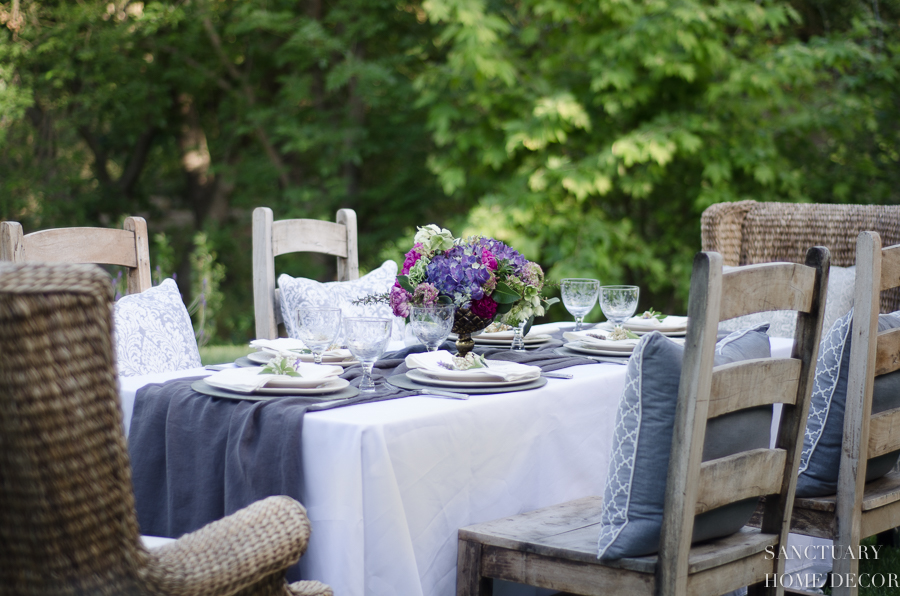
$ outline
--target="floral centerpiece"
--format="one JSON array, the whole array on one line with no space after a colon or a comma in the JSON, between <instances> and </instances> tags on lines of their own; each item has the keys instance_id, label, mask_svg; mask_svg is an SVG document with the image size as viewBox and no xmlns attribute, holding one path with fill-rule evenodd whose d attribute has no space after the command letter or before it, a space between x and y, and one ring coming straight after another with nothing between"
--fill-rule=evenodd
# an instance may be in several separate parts
<instances>
[{"instance_id":1,"label":"floral centerpiece","mask_svg":"<svg viewBox=\"0 0 900 596\"><path fill-rule=\"evenodd\" d=\"M405 318L409 316L411 306L428 306L434 304L453 304L458 309L453 331L468 340L469 333L485 328L495 317L502 316L505 323L515 326L544 314L545 308L558 300L542 298L544 275L541 267L502 242L487 237L454 238L451 232L432 224L418 228L413 247L405 256L403 267L388 297L394 314ZM458 342L461 354L464 347Z\"/></svg>"}]
</instances>

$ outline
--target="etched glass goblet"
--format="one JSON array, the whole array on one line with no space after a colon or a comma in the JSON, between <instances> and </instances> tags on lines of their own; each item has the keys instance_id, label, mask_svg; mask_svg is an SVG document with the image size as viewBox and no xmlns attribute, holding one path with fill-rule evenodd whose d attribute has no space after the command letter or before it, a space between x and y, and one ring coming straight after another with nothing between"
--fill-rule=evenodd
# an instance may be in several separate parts
<instances>
[{"instance_id":1,"label":"etched glass goblet","mask_svg":"<svg viewBox=\"0 0 900 596\"><path fill-rule=\"evenodd\" d=\"M589 313L596 303L600 286L599 280L593 279L569 278L561 280L560 286L563 304L569 313L575 317L575 331L579 331L583 328L585 316Z\"/></svg>"},{"instance_id":2,"label":"etched glass goblet","mask_svg":"<svg viewBox=\"0 0 900 596\"><path fill-rule=\"evenodd\" d=\"M637 308L639 296L639 286L632 286L619 285L615 286L604 286L600 288L600 295L599 300L602 312L611 323L617 326L621 325L634 315Z\"/></svg>"},{"instance_id":3,"label":"etched glass goblet","mask_svg":"<svg viewBox=\"0 0 900 596\"><path fill-rule=\"evenodd\" d=\"M425 345L427 351L436 351L449 335L453 325L456 306L436 304L428 306L412 306L410 310L410 323L415 334L421 343Z\"/></svg>"},{"instance_id":4,"label":"etched glass goblet","mask_svg":"<svg viewBox=\"0 0 900 596\"><path fill-rule=\"evenodd\" d=\"M376 388L372 374L373 365L383 353L391 335L392 320L385 318L347 317L343 323L345 340L348 348L355 358L361 363L363 370L363 375L359 388L361 392L374 392Z\"/></svg>"},{"instance_id":5,"label":"etched glass goblet","mask_svg":"<svg viewBox=\"0 0 900 596\"><path fill-rule=\"evenodd\" d=\"M322 364L322 354L333 344L341 328L341 310L337 308L298 308L297 313L297 333L298 337L314 355L315 364Z\"/></svg>"}]
</instances>

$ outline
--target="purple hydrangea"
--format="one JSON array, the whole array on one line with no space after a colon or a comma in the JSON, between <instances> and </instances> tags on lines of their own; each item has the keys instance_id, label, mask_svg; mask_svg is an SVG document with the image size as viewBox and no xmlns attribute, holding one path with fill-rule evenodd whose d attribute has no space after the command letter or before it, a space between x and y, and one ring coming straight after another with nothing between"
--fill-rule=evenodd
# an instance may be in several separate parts
<instances>
[{"instance_id":1,"label":"purple hydrangea","mask_svg":"<svg viewBox=\"0 0 900 596\"><path fill-rule=\"evenodd\" d=\"M412 268L422 255L422 243L416 243L410 251L406 253L402 269L401 270L401 275L407 275Z\"/></svg>"},{"instance_id":2,"label":"purple hydrangea","mask_svg":"<svg viewBox=\"0 0 900 596\"><path fill-rule=\"evenodd\" d=\"M478 300L473 300L470 308L473 314L486 319L491 319L495 316L498 306L496 302L489 296L485 296Z\"/></svg>"},{"instance_id":3,"label":"purple hydrangea","mask_svg":"<svg viewBox=\"0 0 900 596\"><path fill-rule=\"evenodd\" d=\"M479 250L478 255L472 254L472 248L462 245L456 246L442 254L436 255L426 269L426 277L429 282L434 285L441 294L451 297L458 306L467 306L470 300L480 300L484 295L483 286L491 276L491 272L482 264Z\"/></svg>"},{"instance_id":4,"label":"purple hydrangea","mask_svg":"<svg viewBox=\"0 0 900 596\"><path fill-rule=\"evenodd\" d=\"M427 283L423 283L416 287L412 298L412 302L417 305L425 306L429 306L437 302L439 294L438 290L434 285Z\"/></svg>"},{"instance_id":5,"label":"purple hydrangea","mask_svg":"<svg viewBox=\"0 0 900 596\"><path fill-rule=\"evenodd\" d=\"M405 318L409 316L410 312L410 306L409 302L411 295L398 284L395 284L390 291L390 303L394 315Z\"/></svg>"},{"instance_id":6,"label":"purple hydrangea","mask_svg":"<svg viewBox=\"0 0 900 596\"><path fill-rule=\"evenodd\" d=\"M474 240L473 247L480 255L485 251L490 253L498 263L504 261L511 265L518 274L523 269L528 262L522 254L502 242L491 238L481 237Z\"/></svg>"}]
</instances>

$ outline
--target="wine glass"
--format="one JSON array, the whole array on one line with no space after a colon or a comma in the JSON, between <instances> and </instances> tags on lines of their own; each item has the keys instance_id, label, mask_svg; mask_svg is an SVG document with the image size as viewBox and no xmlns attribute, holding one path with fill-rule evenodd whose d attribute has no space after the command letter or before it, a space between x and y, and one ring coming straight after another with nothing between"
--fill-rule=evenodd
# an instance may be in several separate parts
<instances>
[{"instance_id":1,"label":"wine glass","mask_svg":"<svg viewBox=\"0 0 900 596\"><path fill-rule=\"evenodd\" d=\"M633 316L637 308L639 296L639 286L615 285L617 286L604 286L600 288L600 296L599 300L602 312L610 322L616 326L620 326L631 317Z\"/></svg>"},{"instance_id":2,"label":"wine glass","mask_svg":"<svg viewBox=\"0 0 900 596\"><path fill-rule=\"evenodd\" d=\"M297 313L297 336L313 352L315 364L322 364L322 355L336 339L341 327L341 310L337 308L317 308L298 308Z\"/></svg>"},{"instance_id":3,"label":"wine glass","mask_svg":"<svg viewBox=\"0 0 900 596\"><path fill-rule=\"evenodd\" d=\"M391 336L392 320L385 318L349 317L343 320L344 336L348 348L355 358L361 363L363 370L363 376L359 386L360 392L374 392L376 388L372 374L373 365L382 355Z\"/></svg>"},{"instance_id":4,"label":"wine glass","mask_svg":"<svg viewBox=\"0 0 900 596\"><path fill-rule=\"evenodd\" d=\"M421 343L425 345L427 351L436 351L442 343L446 340L452 329L456 309L454 305L444 305L437 304L428 306L411 306L410 319L413 331Z\"/></svg>"},{"instance_id":5,"label":"wine glass","mask_svg":"<svg viewBox=\"0 0 900 596\"><path fill-rule=\"evenodd\" d=\"M584 325L584 318L591 310L596 302L600 286L599 280L594 279L569 278L561 280L561 291L563 304L569 313L575 317L575 331L580 331Z\"/></svg>"}]
</instances>

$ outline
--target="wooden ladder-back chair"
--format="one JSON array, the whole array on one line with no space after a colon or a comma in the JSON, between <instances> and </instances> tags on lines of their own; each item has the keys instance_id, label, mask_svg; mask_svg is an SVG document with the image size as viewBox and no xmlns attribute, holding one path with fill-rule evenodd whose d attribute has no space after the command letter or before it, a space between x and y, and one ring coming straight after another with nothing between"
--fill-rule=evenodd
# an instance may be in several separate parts
<instances>
[{"instance_id":1,"label":"wooden ladder-back chair","mask_svg":"<svg viewBox=\"0 0 900 596\"><path fill-rule=\"evenodd\" d=\"M886 245L900 244L900 206L849 204L811 204L746 201L714 204L705 210L701 218L702 250L720 252L727 267L780 261L798 263L803 262L807 248L811 246L826 246L831 254L831 266L848 267L855 264L857 234L864 231L876 231ZM900 291L890 291L882 295L881 312L885 313L900 310Z\"/></svg>"},{"instance_id":2,"label":"wooden ladder-back chair","mask_svg":"<svg viewBox=\"0 0 900 596\"><path fill-rule=\"evenodd\" d=\"M851 338L849 370L837 491L836 495L820 498L795 498L792 531L823 538L831 538L843 554L850 547L856 548L862 539L900 526L900 473L895 469L879 479L866 483L867 461L900 449L900 407L872 414L875 377L900 370L900 327L878 332L879 299L883 291L900 286L900 245L883 248L878 233L864 232L859 235L856 254L857 269ZM833 595L857 593L847 585L848 574L858 574L858 559L836 556L833 562L833 573L843 577L843 585L834 587Z\"/></svg>"},{"instance_id":3,"label":"wooden ladder-back chair","mask_svg":"<svg viewBox=\"0 0 900 596\"><path fill-rule=\"evenodd\" d=\"M119 265L129 269L127 276L127 294L143 292L152 286L149 256L149 245L146 221L140 217L126 217L123 229L77 227L42 230L25 235L19 222L8 221L0 222L0 260L19 263L30 262Z\"/></svg>"},{"instance_id":4,"label":"wooden ladder-back chair","mask_svg":"<svg viewBox=\"0 0 900 596\"><path fill-rule=\"evenodd\" d=\"M337 256L337 281L357 280L359 276L356 213L351 209L338 209L335 223L309 219L292 219L273 221L273 211L266 207L257 207L253 213L252 236L254 305L257 339L275 339L278 335L278 323L282 322L280 298L276 285L274 261L276 256L297 252L311 252Z\"/></svg>"},{"instance_id":5,"label":"wooden ladder-back chair","mask_svg":"<svg viewBox=\"0 0 900 596\"><path fill-rule=\"evenodd\" d=\"M626 594L716 596L749 584L776 593L782 589L764 585L767 578L784 572L784 560L776 555L779 545L786 544L804 428L813 379L823 311L829 261L827 248L812 248L808 253L805 265L783 263L752 266L722 274L722 257L715 253L699 253L694 261L688 315L690 319L679 385L658 555L603 561L597 559L602 498L590 497L508 518L464 528L459 531L457 595L464 596L490 594L490 577L585 595ZM718 322L722 320L774 308L799 311L795 345L790 358L766 358L741 361L714 367ZM752 449L702 463L707 420L727 413L782 402L783 412L775 449ZM767 495L762 531L745 527L736 534L691 546L695 516L730 503Z\"/></svg>"},{"instance_id":6,"label":"wooden ladder-back chair","mask_svg":"<svg viewBox=\"0 0 900 596\"><path fill-rule=\"evenodd\" d=\"M0 264L0 427L0 593L42 596L200 595L331 595L330 589L318 582L298 582L287 586L285 569L296 562L305 549L311 528L302 505L286 497L270 497L157 549L145 550L139 538L128 453L123 431L112 345L112 289L107 276L93 265Z\"/></svg>"}]
</instances>

